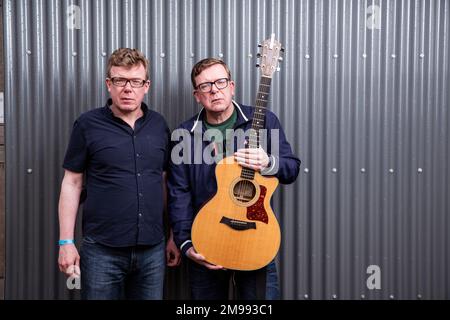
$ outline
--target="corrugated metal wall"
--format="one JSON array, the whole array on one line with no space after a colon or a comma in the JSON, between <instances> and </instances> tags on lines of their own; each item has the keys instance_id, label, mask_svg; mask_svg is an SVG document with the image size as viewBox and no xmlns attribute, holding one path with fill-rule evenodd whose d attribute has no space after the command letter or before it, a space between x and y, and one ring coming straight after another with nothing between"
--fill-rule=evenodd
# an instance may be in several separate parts
<instances>
[{"instance_id":1,"label":"corrugated metal wall","mask_svg":"<svg viewBox=\"0 0 450 320\"><path fill-rule=\"evenodd\" d=\"M108 95L104 85L105 64L110 53L119 46L138 47L150 58L153 84L148 100L152 108L162 113L172 128L199 109L191 95L189 76L192 65L200 59L209 56L221 57L230 64L237 86L237 100L249 104L254 102L259 74L255 67L258 42L275 33L287 49L280 73L274 76L270 107L277 113L294 148L303 161L299 180L293 185L281 187L275 198L275 210L280 215L283 237L279 260L283 299L450 299L449 181L450 123L449 63L450 1L315 1L281 0L101 1L18 0L4 2L6 83L5 88L7 173L6 250L6 298L69 298L78 296L66 289L64 277L57 271L57 204L62 173L61 165L73 121L81 112L103 104ZM186 271L182 268L168 274L167 298L187 298ZM369 265L378 265L381 272L381 289L368 290Z\"/></svg>"}]
</instances>

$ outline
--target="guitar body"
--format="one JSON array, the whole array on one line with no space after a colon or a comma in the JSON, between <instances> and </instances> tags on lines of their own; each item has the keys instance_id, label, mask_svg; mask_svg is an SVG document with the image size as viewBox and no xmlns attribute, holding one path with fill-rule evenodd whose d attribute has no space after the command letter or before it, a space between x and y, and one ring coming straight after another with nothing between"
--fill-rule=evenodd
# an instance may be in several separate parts
<instances>
[{"instance_id":1,"label":"guitar body","mask_svg":"<svg viewBox=\"0 0 450 320\"><path fill-rule=\"evenodd\" d=\"M252 180L241 178L242 167L236 163L232 157L228 157L219 162L216 167L216 176L218 188L216 195L201 208L194 221L192 228L192 239L195 250L204 256L208 262L230 269L239 270L254 270L262 268L272 261L277 254L280 244L280 227L270 205L270 199L278 184L278 179L274 177L265 177L256 172Z\"/></svg>"}]
</instances>

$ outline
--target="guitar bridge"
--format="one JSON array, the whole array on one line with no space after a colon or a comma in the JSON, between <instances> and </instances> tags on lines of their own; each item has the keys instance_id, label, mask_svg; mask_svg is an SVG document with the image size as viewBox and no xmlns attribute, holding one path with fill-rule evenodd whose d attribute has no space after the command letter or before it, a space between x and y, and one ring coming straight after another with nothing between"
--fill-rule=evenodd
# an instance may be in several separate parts
<instances>
[{"instance_id":1,"label":"guitar bridge","mask_svg":"<svg viewBox=\"0 0 450 320\"><path fill-rule=\"evenodd\" d=\"M226 225L235 230L239 230L239 231L251 229L256 229L256 223L254 222L243 221L234 219L231 219L224 216L221 220L220 223L222 223Z\"/></svg>"}]
</instances>

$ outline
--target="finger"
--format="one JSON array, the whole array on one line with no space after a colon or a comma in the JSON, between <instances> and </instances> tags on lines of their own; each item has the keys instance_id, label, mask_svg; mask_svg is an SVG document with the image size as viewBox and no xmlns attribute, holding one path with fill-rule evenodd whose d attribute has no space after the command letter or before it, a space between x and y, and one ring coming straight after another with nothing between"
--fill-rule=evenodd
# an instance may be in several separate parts
<instances>
[{"instance_id":1,"label":"finger","mask_svg":"<svg viewBox=\"0 0 450 320\"><path fill-rule=\"evenodd\" d=\"M257 165L261 165L261 160L258 158L250 158L236 157L236 161L239 163L243 163Z\"/></svg>"},{"instance_id":2,"label":"finger","mask_svg":"<svg viewBox=\"0 0 450 320\"><path fill-rule=\"evenodd\" d=\"M63 272L63 269L61 257L58 257L58 265L60 272Z\"/></svg>"},{"instance_id":3,"label":"finger","mask_svg":"<svg viewBox=\"0 0 450 320\"><path fill-rule=\"evenodd\" d=\"M174 255L174 259L176 262L176 266L178 266L181 262L181 252L179 250L175 250Z\"/></svg>"},{"instance_id":4,"label":"finger","mask_svg":"<svg viewBox=\"0 0 450 320\"><path fill-rule=\"evenodd\" d=\"M260 164L266 159L268 158L263 155L259 154L249 154L245 155L241 154L235 154L235 160L239 162L239 161L256 164Z\"/></svg>"},{"instance_id":5,"label":"finger","mask_svg":"<svg viewBox=\"0 0 450 320\"><path fill-rule=\"evenodd\" d=\"M239 149L238 148L237 153L250 154L254 154L259 153L261 149L255 148L241 148L243 149Z\"/></svg>"},{"instance_id":6,"label":"finger","mask_svg":"<svg viewBox=\"0 0 450 320\"><path fill-rule=\"evenodd\" d=\"M179 261L181 259L181 255L180 251L176 250L174 254L176 260Z\"/></svg>"},{"instance_id":7,"label":"finger","mask_svg":"<svg viewBox=\"0 0 450 320\"><path fill-rule=\"evenodd\" d=\"M204 261L205 261L205 258L201 255L197 253L193 250L189 251L187 252L189 252L188 255L189 258L200 264Z\"/></svg>"},{"instance_id":8,"label":"finger","mask_svg":"<svg viewBox=\"0 0 450 320\"><path fill-rule=\"evenodd\" d=\"M177 265L176 261L175 261L172 259L171 259L167 262L167 266L172 267L176 266Z\"/></svg>"},{"instance_id":9,"label":"finger","mask_svg":"<svg viewBox=\"0 0 450 320\"><path fill-rule=\"evenodd\" d=\"M169 260L171 252L171 250L170 249L166 249L165 252L166 260Z\"/></svg>"},{"instance_id":10,"label":"finger","mask_svg":"<svg viewBox=\"0 0 450 320\"><path fill-rule=\"evenodd\" d=\"M216 265L205 262L204 264L208 269L213 270L218 270L225 269L222 266L218 265Z\"/></svg>"},{"instance_id":11,"label":"finger","mask_svg":"<svg viewBox=\"0 0 450 320\"><path fill-rule=\"evenodd\" d=\"M246 154L242 153L235 153L234 156L236 157L248 159L259 160L265 157L264 156L264 155L257 153L250 153Z\"/></svg>"},{"instance_id":12,"label":"finger","mask_svg":"<svg viewBox=\"0 0 450 320\"><path fill-rule=\"evenodd\" d=\"M172 255L170 263L170 266L178 266L180 262L180 257L175 256L177 255Z\"/></svg>"},{"instance_id":13,"label":"finger","mask_svg":"<svg viewBox=\"0 0 450 320\"><path fill-rule=\"evenodd\" d=\"M60 271L66 274L67 274L68 267L71 265L66 261L67 260L63 257L60 257L59 268L60 266Z\"/></svg>"},{"instance_id":14,"label":"finger","mask_svg":"<svg viewBox=\"0 0 450 320\"><path fill-rule=\"evenodd\" d=\"M64 262L60 265L60 268L61 272L62 272L67 275L67 271L69 267L69 265Z\"/></svg>"},{"instance_id":15,"label":"finger","mask_svg":"<svg viewBox=\"0 0 450 320\"><path fill-rule=\"evenodd\" d=\"M206 260L204 256L200 254L195 253L194 256L195 259L202 262L205 262Z\"/></svg>"},{"instance_id":16,"label":"finger","mask_svg":"<svg viewBox=\"0 0 450 320\"><path fill-rule=\"evenodd\" d=\"M260 166L244 163L238 163L243 167L247 168L257 171L261 171L262 169L262 167Z\"/></svg>"},{"instance_id":17,"label":"finger","mask_svg":"<svg viewBox=\"0 0 450 320\"><path fill-rule=\"evenodd\" d=\"M66 276L72 276L74 273L74 269L73 265L69 265L69 266L65 268L65 272Z\"/></svg>"},{"instance_id":18,"label":"finger","mask_svg":"<svg viewBox=\"0 0 450 320\"><path fill-rule=\"evenodd\" d=\"M250 160L246 159L247 160L240 159L238 160L236 160L238 164L244 167L260 170L259 169L263 168L262 167L262 163L259 161L254 160Z\"/></svg>"}]
</instances>

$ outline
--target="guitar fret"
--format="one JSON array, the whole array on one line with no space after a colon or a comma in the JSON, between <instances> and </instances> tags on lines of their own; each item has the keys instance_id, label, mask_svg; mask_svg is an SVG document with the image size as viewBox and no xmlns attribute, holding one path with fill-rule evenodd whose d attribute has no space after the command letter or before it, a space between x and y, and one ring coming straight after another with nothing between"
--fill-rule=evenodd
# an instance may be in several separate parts
<instances>
[{"instance_id":1,"label":"guitar fret","mask_svg":"<svg viewBox=\"0 0 450 320\"><path fill-rule=\"evenodd\" d=\"M262 76L260 80L259 89L257 93L256 103L255 110L253 115L251 131L249 135L249 148L258 148L260 139L259 134L259 130L263 129L265 124L265 114L267 109L266 106L268 101L270 90L271 78L266 77ZM254 179L255 171L247 168L243 168L241 174L241 178L248 179Z\"/></svg>"},{"instance_id":2,"label":"guitar fret","mask_svg":"<svg viewBox=\"0 0 450 320\"><path fill-rule=\"evenodd\" d=\"M241 178L242 178L250 180L254 179L254 175L255 171L251 169L247 168L243 168L241 172Z\"/></svg>"}]
</instances>

